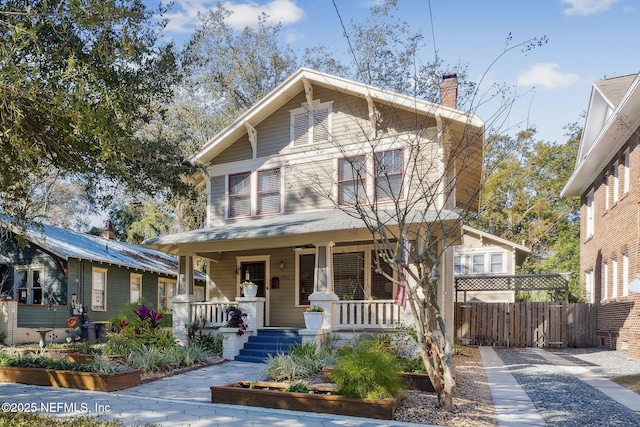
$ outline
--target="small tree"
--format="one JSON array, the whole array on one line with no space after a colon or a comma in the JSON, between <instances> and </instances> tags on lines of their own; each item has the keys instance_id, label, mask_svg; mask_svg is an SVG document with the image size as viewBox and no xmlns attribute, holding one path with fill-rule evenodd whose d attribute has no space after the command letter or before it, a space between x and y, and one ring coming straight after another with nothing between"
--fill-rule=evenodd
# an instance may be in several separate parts
<instances>
[{"instance_id":1,"label":"small tree","mask_svg":"<svg viewBox=\"0 0 640 427\"><path fill-rule=\"evenodd\" d=\"M470 213L477 212L483 177L483 155L485 148L485 126L496 135L514 101L507 87L498 87L491 97L498 102L496 113L484 124L473 114L476 102L487 103L487 97L472 91L465 104L467 112L456 110L443 110L440 106L414 98L414 105L395 103L392 96L379 95L380 99L364 101L355 106L346 94L340 108L355 111L369 111L368 120L362 120L356 113L352 124L340 123L340 131L330 137L334 150L338 152L338 174L334 176L333 162L316 162L312 171L301 171L293 164L290 168L318 194L329 199L333 206L360 220L370 233L377 256L374 260L376 272L397 286L398 292L406 294L406 302L414 320L421 357L443 408L452 410L455 381L451 369L453 342L447 319L453 320L453 313L448 313L445 301L453 298L443 281L443 269L453 263L444 263L445 258L453 256L452 247L460 242L461 228ZM518 46L532 47L542 41L531 40ZM451 278L453 272L449 271L446 277ZM506 48L503 54L516 47ZM396 274L389 273L388 265ZM496 140L489 136L486 141Z\"/></svg>"}]
</instances>

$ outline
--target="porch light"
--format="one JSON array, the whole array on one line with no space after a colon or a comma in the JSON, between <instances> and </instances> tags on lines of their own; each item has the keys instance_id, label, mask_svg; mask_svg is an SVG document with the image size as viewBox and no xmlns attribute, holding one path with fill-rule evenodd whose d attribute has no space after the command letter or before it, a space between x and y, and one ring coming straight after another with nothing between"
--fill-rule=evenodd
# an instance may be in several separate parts
<instances>
[{"instance_id":1,"label":"porch light","mask_svg":"<svg viewBox=\"0 0 640 427\"><path fill-rule=\"evenodd\" d=\"M285 268L285 264L283 260L282 260L279 265L281 271L282 270Z\"/></svg>"}]
</instances>

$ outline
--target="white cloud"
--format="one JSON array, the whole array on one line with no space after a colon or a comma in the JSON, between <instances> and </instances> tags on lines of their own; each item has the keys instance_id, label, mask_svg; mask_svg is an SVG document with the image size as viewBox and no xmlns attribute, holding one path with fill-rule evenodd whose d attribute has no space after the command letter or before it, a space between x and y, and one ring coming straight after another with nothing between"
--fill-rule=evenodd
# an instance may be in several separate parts
<instances>
[{"instance_id":1,"label":"white cloud","mask_svg":"<svg viewBox=\"0 0 640 427\"><path fill-rule=\"evenodd\" d=\"M541 86L547 89L553 89L571 86L579 81L579 77L577 74L563 73L555 70L560 66L554 63L537 63L528 70L519 74L517 81L518 85L527 86Z\"/></svg>"},{"instance_id":2,"label":"white cloud","mask_svg":"<svg viewBox=\"0 0 640 427\"><path fill-rule=\"evenodd\" d=\"M226 21L232 28L241 29L247 26L252 26L256 24L261 14L266 13L269 17L269 22L274 23L281 22L283 25L296 23L302 19L304 15L303 9L297 6L295 0L273 0L264 4L258 4L252 1L245 3L224 2L224 7L234 13Z\"/></svg>"},{"instance_id":3,"label":"white cloud","mask_svg":"<svg viewBox=\"0 0 640 427\"><path fill-rule=\"evenodd\" d=\"M567 15L582 15L584 16L593 14L607 10L614 4L618 1L616 0L561 0L562 4L570 5L569 7L563 11Z\"/></svg>"},{"instance_id":4,"label":"white cloud","mask_svg":"<svg viewBox=\"0 0 640 427\"><path fill-rule=\"evenodd\" d=\"M280 22L284 25L296 23L304 17L304 10L296 5L296 0L272 0L262 4L252 1L239 2L229 1L222 3L225 8L233 12L226 22L233 28L240 29L257 24L259 16L264 12L269 16L269 22L274 23ZM198 16L199 12L205 15L216 7L218 0L176 0L173 8L164 16L168 21L165 33L191 34L200 23Z\"/></svg>"}]
</instances>

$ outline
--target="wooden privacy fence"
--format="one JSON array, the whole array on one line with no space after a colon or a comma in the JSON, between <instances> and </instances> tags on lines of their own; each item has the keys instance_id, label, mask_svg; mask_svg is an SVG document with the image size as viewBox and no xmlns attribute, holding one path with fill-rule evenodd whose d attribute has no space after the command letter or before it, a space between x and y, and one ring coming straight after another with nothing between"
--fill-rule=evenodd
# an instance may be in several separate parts
<instances>
[{"instance_id":1,"label":"wooden privacy fence","mask_svg":"<svg viewBox=\"0 0 640 427\"><path fill-rule=\"evenodd\" d=\"M516 347L589 347L596 345L596 307L591 304L544 302L536 303L456 303L455 312L455 321L456 341L466 345L476 345Z\"/></svg>"}]
</instances>

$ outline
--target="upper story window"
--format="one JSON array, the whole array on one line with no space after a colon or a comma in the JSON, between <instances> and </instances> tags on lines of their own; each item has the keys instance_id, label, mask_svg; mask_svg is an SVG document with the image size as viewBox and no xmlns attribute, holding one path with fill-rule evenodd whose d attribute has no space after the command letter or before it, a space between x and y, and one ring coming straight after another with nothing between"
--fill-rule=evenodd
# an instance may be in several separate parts
<instances>
[{"instance_id":1,"label":"upper story window","mask_svg":"<svg viewBox=\"0 0 640 427\"><path fill-rule=\"evenodd\" d=\"M507 273L505 252L473 252L470 257L470 264L469 268L470 274L496 274ZM465 269L464 262L464 255L454 255L454 274L464 274Z\"/></svg>"},{"instance_id":2,"label":"upper story window","mask_svg":"<svg viewBox=\"0 0 640 427\"><path fill-rule=\"evenodd\" d=\"M619 173L620 165L619 161L614 162L613 171L613 202L614 204L618 202L619 198Z\"/></svg>"},{"instance_id":3,"label":"upper story window","mask_svg":"<svg viewBox=\"0 0 640 427\"><path fill-rule=\"evenodd\" d=\"M458 254L454 256L454 274L459 275L463 275L464 273L464 263L463 256Z\"/></svg>"},{"instance_id":4,"label":"upper story window","mask_svg":"<svg viewBox=\"0 0 640 427\"><path fill-rule=\"evenodd\" d=\"M403 150L397 149L374 154L375 170L375 188L377 200L396 199L400 197L402 191L403 173Z\"/></svg>"},{"instance_id":5,"label":"upper story window","mask_svg":"<svg viewBox=\"0 0 640 427\"><path fill-rule=\"evenodd\" d=\"M228 180L228 218L256 215L272 213L277 213L281 211L281 171L279 167L274 169L263 170L252 173L248 172L237 174L229 175Z\"/></svg>"},{"instance_id":6,"label":"upper story window","mask_svg":"<svg viewBox=\"0 0 640 427\"><path fill-rule=\"evenodd\" d=\"M311 105L304 103L301 108L290 111L291 119L291 141L295 147L316 143L324 142L328 142L331 134L331 114L332 102L322 103L318 101L314 101Z\"/></svg>"},{"instance_id":7,"label":"upper story window","mask_svg":"<svg viewBox=\"0 0 640 427\"><path fill-rule=\"evenodd\" d=\"M338 203L341 205L350 204L354 204L365 200L365 155L360 155L348 158L343 158L338 160Z\"/></svg>"},{"instance_id":8,"label":"upper story window","mask_svg":"<svg viewBox=\"0 0 640 427\"><path fill-rule=\"evenodd\" d=\"M609 171L606 171L604 175L605 190L604 201L604 209L607 210L609 209L610 191L610 175Z\"/></svg>"},{"instance_id":9,"label":"upper story window","mask_svg":"<svg viewBox=\"0 0 640 427\"><path fill-rule=\"evenodd\" d=\"M270 169L272 170L258 171L257 175L258 179L257 202L257 214L272 213L280 212L280 169Z\"/></svg>"},{"instance_id":10,"label":"upper story window","mask_svg":"<svg viewBox=\"0 0 640 427\"><path fill-rule=\"evenodd\" d=\"M28 267L20 267L15 269L15 288L17 292L17 298L19 303L26 304L44 304L43 295L44 266L30 266Z\"/></svg>"},{"instance_id":11,"label":"upper story window","mask_svg":"<svg viewBox=\"0 0 640 427\"><path fill-rule=\"evenodd\" d=\"M586 233L585 237L588 238L593 236L595 227L594 224L595 219L594 216L594 193L592 188L586 196Z\"/></svg>"},{"instance_id":12,"label":"upper story window","mask_svg":"<svg viewBox=\"0 0 640 427\"><path fill-rule=\"evenodd\" d=\"M630 156L629 149L626 149L623 154L623 164L624 168L623 173L623 194L628 194L630 185Z\"/></svg>"},{"instance_id":13,"label":"upper story window","mask_svg":"<svg viewBox=\"0 0 640 427\"><path fill-rule=\"evenodd\" d=\"M107 270L100 268L92 268L92 310L97 311L106 311L107 309L106 299L107 285Z\"/></svg>"},{"instance_id":14,"label":"upper story window","mask_svg":"<svg viewBox=\"0 0 640 427\"><path fill-rule=\"evenodd\" d=\"M248 216L251 214L250 207L250 202L251 190L250 181L251 175L249 171L244 173L229 175L229 217Z\"/></svg>"}]
</instances>

